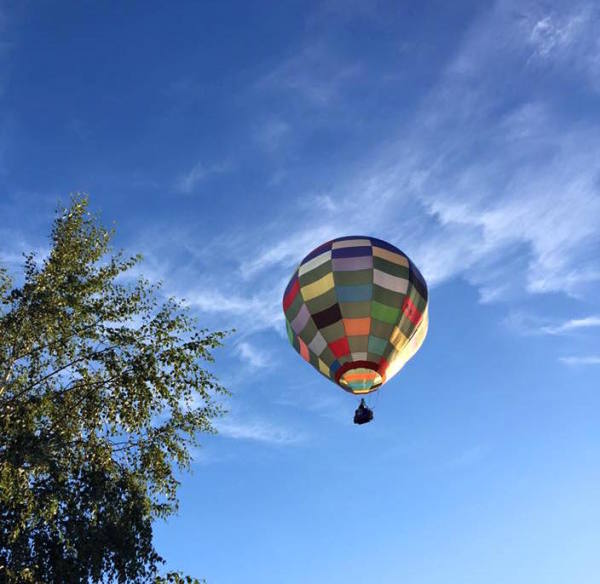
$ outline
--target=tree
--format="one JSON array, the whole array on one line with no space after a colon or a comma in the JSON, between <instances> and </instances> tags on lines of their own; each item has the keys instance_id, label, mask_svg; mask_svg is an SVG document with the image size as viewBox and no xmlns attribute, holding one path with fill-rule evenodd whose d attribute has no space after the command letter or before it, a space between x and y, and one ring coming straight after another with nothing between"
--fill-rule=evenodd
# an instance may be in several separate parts
<instances>
[{"instance_id":1,"label":"tree","mask_svg":"<svg viewBox=\"0 0 600 584\"><path fill-rule=\"evenodd\" d=\"M181 303L173 299L160 300L159 287L142 278L127 277L142 257L127 257L111 250L112 232L100 226L96 217L88 211L88 198L76 195L67 209L57 214L52 231L50 254L41 262L32 254L25 256L23 282L16 288L4 269L0 269L0 581L25 583L118 582L197 582L176 572L159 576L162 560L153 546L153 520L170 516L178 507L176 471L190 466L190 450L200 432L214 432L211 420L223 413L218 396L228 393L203 365L212 359L212 350L220 346L226 333L197 330L197 323Z\"/></svg>"}]
</instances>

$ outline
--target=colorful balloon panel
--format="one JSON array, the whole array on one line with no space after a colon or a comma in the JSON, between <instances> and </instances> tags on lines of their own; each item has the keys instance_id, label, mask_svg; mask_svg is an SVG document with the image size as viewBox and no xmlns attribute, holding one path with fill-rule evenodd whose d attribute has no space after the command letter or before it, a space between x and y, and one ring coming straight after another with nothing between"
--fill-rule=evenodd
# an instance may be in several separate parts
<instances>
[{"instance_id":1,"label":"colorful balloon panel","mask_svg":"<svg viewBox=\"0 0 600 584\"><path fill-rule=\"evenodd\" d=\"M393 245L375 238L363 236L350 236L336 239L323 244L312 251L304 258L292 276L284 293L283 304L289 341L298 353L318 371L347 391L356 394L364 394L375 390L396 374L421 346L427 333L428 321L428 293L426 283L419 271L407 256Z\"/></svg>"}]
</instances>

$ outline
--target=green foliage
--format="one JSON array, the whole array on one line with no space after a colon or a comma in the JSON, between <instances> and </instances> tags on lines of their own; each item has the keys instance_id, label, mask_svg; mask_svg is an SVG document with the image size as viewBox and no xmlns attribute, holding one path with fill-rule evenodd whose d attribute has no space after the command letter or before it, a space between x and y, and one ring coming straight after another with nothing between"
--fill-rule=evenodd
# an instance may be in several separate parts
<instances>
[{"instance_id":1,"label":"green foliage","mask_svg":"<svg viewBox=\"0 0 600 584\"><path fill-rule=\"evenodd\" d=\"M178 572L171 572L163 576L157 577L154 582L154 584L206 584L206 580L199 580L195 578L189 576L185 576Z\"/></svg>"},{"instance_id":2,"label":"green foliage","mask_svg":"<svg viewBox=\"0 0 600 584\"><path fill-rule=\"evenodd\" d=\"M15 288L5 270L0 269L0 581L25 583L118 582L198 582L175 572L159 577L160 558L153 546L152 521L177 511L175 470L189 467L191 446L196 443L197 432L214 432L211 420L222 413L216 397L227 392L201 364L212 360L211 351L221 345L225 333L197 330L195 319L173 298L160 303L158 288L142 278L135 280L126 273L139 263L141 257L126 258L121 254L111 255L111 232L100 226L88 209L87 197L74 197L70 207L58 215L53 227L51 252L42 263L32 254L25 257L23 284Z\"/></svg>"}]
</instances>

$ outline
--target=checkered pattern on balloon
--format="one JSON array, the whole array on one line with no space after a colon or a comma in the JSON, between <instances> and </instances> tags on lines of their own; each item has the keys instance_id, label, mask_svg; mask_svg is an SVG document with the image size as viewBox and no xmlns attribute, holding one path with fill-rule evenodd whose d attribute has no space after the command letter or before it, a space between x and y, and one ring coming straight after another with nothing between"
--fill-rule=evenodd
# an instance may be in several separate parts
<instances>
[{"instance_id":1,"label":"checkered pattern on balloon","mask_svg":"<svg viewBox=\"0 0 600 584\"><path fill-rule=\"evenodd\" d=\"M394 246L380 239L362 236L350 236L332 240L317 247L304 258L292 276L284 293L283 304L289 341L297 352L320 373L352 394L366 394L376 390L397 373L415 354L425 339L428 326L428 292L425 280L409 257Z\"/></svg>"}]
</instances>

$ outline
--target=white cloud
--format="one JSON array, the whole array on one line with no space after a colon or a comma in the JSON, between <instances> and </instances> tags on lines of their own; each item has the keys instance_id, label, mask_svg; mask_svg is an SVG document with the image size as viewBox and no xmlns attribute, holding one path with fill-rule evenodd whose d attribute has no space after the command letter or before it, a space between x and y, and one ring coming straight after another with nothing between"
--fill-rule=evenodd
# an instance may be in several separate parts
<instances>
[{"instance_id":1,"label":"white cloud","mask_svg":"<svg viewBox=\"0 0 600 584\"><path fill-rule=\"evenodd\" d=\"M21 233L13 229L0 228L0 240L3 241L3 249L0 253L0 264L9 269L9 273L14 277L21 276L20 272L24 262L24 254L33 252L39 264L47 259L50 253L50 246L30 240ZM42 238L35 238L39 241Z\"/></svg>"},{"instance_id":2,"label":"white cloud","mask_svg":"<svg viewBox=\"0 0 600 584\"><path fill-rule=\"evenodd\" d=\"M528 79L519 79L518 70L527 50L519 39L519 25L510 12L511 3L499 2L494 10L475 25L439 83L416 116L410 137L423 178L416 194L425 202L431 215L441 227L429 241L424 241L432 281L440 281L458 272L468 277L482 262L488 270L490 258L500 258L517 245L527 246L522 252L528 256L524 285L530 293L556 291L574 294L598 276L597 260L589 256L589 248L599 244L600 200L598 185L600 162L595 153L600 147L597 127L588 127L565 120L545 96L532 90L521 96L523 101L509 109L501 100L505 90L501 80L508 76L512 84L528 86ZM432 245L443 252L445 259L437 262ZM478 273L478 286L487 287ZM504 277L513 280L515 275L507 272ZM489 289L503 288L501 281Z\"/></svg>"},{"instance_id":3,"label":"white cloud","mask_svg":"<svg viewBox=\"0 0 600 584\"><path fill-rule=\"evenodd\" d=\"M526 39L532 52L529 59L529 64L539 66L551 66L557 72L557 66L563 68L563 71L558 70L559 74L565 73L582 77L596 90L600 90L600 10L597 3L589 2L575 2L562 7L558 7L544 13L532 9L523 24L530 29Z\"/></svg>"},{"instance_id":4,"label":"white cloud","mask_svg":"<svg viewBox=\"0 0 600 584\"><path fill-rule=\"evenodd\" d=\"M568 320L556 326L550 326L542 327L542 332L553 335L563 334L577 330L598 327L600 327L600 316L590 316L588 317Z\"/></svg>"},{"instance_id":5,"label":"white cloud","mask_svg":"<svg viewBox=\"0 0 600 584\"><path fill-rule=\"evenodd\" d=\"M319 194L314 197L311 203L317 207L327 212L336 212L341 206L335 202L330 195L323 194Z\"/></svg>"},{"instance_id":6,"label":"white cloud","mask_svg":"<svg viewBox=\"0 0 600 584\"><path fill-rule=\"evenodd\" d=\"M595 248L600 251L600 158L600 126L577 124L562 116L543 94L525 93L520 102L511 97L511 106L502 103L504 78L517 76L531 49L529 35L523 35L523 22L541 22L534 5L519 6L524 18L515 19L514 2L502 1L476 22L438 82L394 145L372 152L372 159L364 160L353 174L325 196L315 196L312 215L308 210L294 221L301 229L274 233L251 260L243 263L243 276L249 281L267 269L291 270L295 262L316 245L335 236L365 230L364 212L368 212L368 228L398 244L414 259L432 285L461 276L479 288L482 302L492 302L530 293L560 292L579 297L600 279L599 253L590 253ZM556 27L553 39L569 51L579 36L590 37L591 20L583 8ZM280 66L278 80L310 62L310 56ZM336 204L344 213L330 213Z\"/></svg>"},{"instance_id":7,"label":"white cloud","mask_svg":"<svg viewBox=\"0 0 600 584\"><path fill-rule=\"evenodd\" d=\"M362 68L358 62L348 63L334 56L322 42L314 42L305 46L297 53L278 65L257 84L259 88L290 92L294 95L300 96L311 105L321 107L328 106L342 96L342 89L357 78L361 74Z\"/></svg>"},{"instance_id":8,"label":"white cloud","mask_svg":"<svg viewBox=\"0 0 600 584\"><path fill-rule=\"evenodd\" d=\"M526 245L524 252L529 258L526 268L525 286L530 293L558 291L576 295L582 284L597 280L598 268L597 258L588 256L589 250L600 243L600 201L597 184L600 163L582 148L573 146L572 151L568 143L576 138L565 129L563 151L545 162L539 162L536 167L508 164L505 171L514 177L493 196L483 198L476 184L495 180L484 168L471 184L462 181L460 176L446 176L446 185L451 187L452 197L443 193L443 185L430 185L437 190L424 196L442 229L436 237L425 243L430 255L428 259L434 281L440 281L458 271L468 276L470 270L491 257L501 257L515 245ZM585 137L578 132L577 140L590 144ZM437 257L435 249L443 250L442 258ZM559 137L548 136L547 144ZM477 174L473 168L459 173L470 172Z\"/></svg>"},{"instance_id":9,"label":"white cloud","mask_svg":"<svg viewBox=\"0 0 600 584\"><path fill-rule=\"evenodd\" d=\"M237 328L237 332L242 336L261 330L272 328L283 331L283 314L281 308L281 301L282 287L273 288L246 296L233 293L229 294L215 289L192 288L185 293L178 294L186 298L187 305L201 312L209 314L227 315L231 317L228 324L223 326L233 326Z\"/></svg>"},{"instance_id":10,"label":"white cloud","mask_svg":"<svg viewBox=\"0 0 600 584\"><path fill-rule=\"evenodd\" d=\"M251 368L260 369L269 367L273 362L272 358L268 351L259 348L247 342L243 341L238 343L236 347L237 352L242 361L245 361Z\"/></svg>"},{"instance_id":11,"label":"white cloud","mask_svg":"<svg viewBox=\"0 0 600 584\"><path fill-rule=\"evenodd\" d=\"M162 229L144 234L139 239L128 246L131 251L144 249L144 260L127 274L128 278L146 277L155 282L161 281L163 295L183 299L183 304L199 315L204 326L223 330L236 329L235 337L239 343L253 333L268 329L272 329L285 336L284 318L281 307L282 295L286 283L285 278L281 273L262 275L259 280L246 280L241 272L247 253L252 253L252 247L247 238L230 234L197 244L196 233L182 224L175 230Z\"/></svg>"},{"instance_id":12,"label":"white cloud","mask_svg":"<svg viewBox=\"0 0 600 584\"><path fill-rule=\"evenodd\" d=\"M578 13L562 18L558 18L552 15L546 15L536 22L530 33L529 40L534 49L535 55L542 58L547 58L552 52L565 50L574 40L583 27L585 19L583 14Z\"/></svg>"},{"instance_id":13,"label":"white cloud","mask_svg":"<svg viewBox=\"0 0 600 584\"><path fill-rule=\"evenodd\" d=\"M275 445L292 445L297 444L305 440L306 436L302 433L286 427L276 425L268 421L256 418L249 420L244 420L230 416L226 420L219 421L214 424L219 434L227 438L260 442Z\"/></svg>"},{"instance_id":14,"label":"white cloud","mask_svg":"<svg viewBox=\"0 0 600 584\"><path fill-rule=\"evenodd\" d=\"M175 187L178 192L185 194L191 194L200 182L213 175L222 174L231 170L231 166L226 163L207 165L200 161L193 166L190 170L179 177L176 182Z\"/></svg>"},{"instance_id":15,"label":"white cloud","mask_svg":"<svg viewBox=\"0 0 600 584\"><path fill-rule=\"evenodd\" d=\"M559 358L559 361L564 364L570 366L600 365L600 355L589 355L587 356L575 356L563 357Z\"/></svg>"},{"instance_id":16,"label":"white cloud","mask_svg":"<svg viewBox=\"0 0 600 584\"><path fill-rule=\"evenodd\" d=\"M10 251L6 252L0 252L0 264L7 265L5 264L21 265L24 263L24 259L23 254Z\"/></svg>"},{"instance_id":17,"label":"white cloud","mask_svg":"<svg viewBox=\"0 0 600 584\"><path fill-rule=\"evenodd\" d=\"M285 266L289 268L289 278L292 270L302 258L298 256L306 254L312 249L321 243L333 237L334 229L331 224L318 224L314 226L286 233L282 238L280 233L274 234L274 240L262 243L261 248L254 251L252 259L242 262L240 266L240 273L244 279L248 280L275 266ZM304 225L304 220L299 222Z\"/></svg>"},{"instance_id":18,"label":"white cloud","mask_svg":"<svg viewBox=\"0 0 600 584\"><path fill-rule=\"evenodd\" d=\"M600 327L600 315L592 315L580 318L575 318L563 321L531 315L521 312L511 312L504 323L512 330L524 335L564 335L589 329Z\"/></svg>"},{"instance_id":19,"label":"white cloud","mask_svg":"<svg viewBox=\"0 0 600 584\"><path fill-rule=\"evenodd\" d=\"M216 457L212 452L207 451L206 447L194 446L190 446L188 450L194 465L207 465L221 461L220 458Z\"/></svg>"},{"instance_id":20,"label":"white cloud","mask_svg":"<svg viewBox=\"0 0 600 584\"><path fill-rule=\"evenodd\" d=\"M369 232L399 245L415 261L433 287L453 278L463 278L478 288L482 302L513 301L528 295L552 292L584 297L600 279L600 125L588 118L586 125L573 120L543 91L538 91L530 82L527 62L532 50L531 30L546 17L532 4L519 4L519 18L515 17L514 2L502 0L476 20L437 83L396 136L380 148L365 149L368 154L341 177L327 177L336 187L295 197L290 194L279 217L274 211L261 226L234 235L202 258L202 269L211 273L214 280L197 285L187 272L172 276L174 293L184 296L197 311L226 317L244 334L272 328L283 332L280 298L287 281L300 259L317 245L336 236ZM354 65L330 54L323 43L314 43L298 55L281 63L261 84L266 87L299 91L308 102L307 108L348 97L341 89L353 75L336 78L332 70L353 70ZM572 16L550 15L555 32L542 34L542 24L534 38L563 48L544 48L546 61L552 60L558 70L567 69L565 55L579 52L579 38L591 38L594 25L590 17L577 19L577 26L565 24ZM289 130L274 116L270 140L274 143ZM206 174L202 164L183 181L186 189ZM549 320L537 327L562 325ZM182 244L187 250L195 247L192 241ZM230 260L223 268L222 257ZM577 14L588 14L580 7Z\"/></svg>"},{"instance_id":21,"label":"white cloud","mask_svg":"<svg viewBox=\"0 0 600 584\"><path fill-rule=\"evenodd\" d=\"M533 102L527 94L525 101L501 115L495 109L503 92L503 71L512 76L524 51L509 12L510 3L500 2L495 10L476 25L434 91L417 114L409 136L416 158L408 172L420 172L420 180L413 192L425 204L428 214L439 225L424 236L420 245L423 267L433 284L461 274L481 288L484 300L500 299L508 281L518 283L531 293L559 291L577 296L590 283L597 281L600 270L598 255L590 252L600 248L600 160L595 153L600 150L599 127L567 122L543 96ZM521 254L529 259L515 271L513 263L503 274L499 263L517 247L521 245ZM486 281L486 271L494 274L494 281ZM494 78L489 79L489 71L494 71ZM507 40L498 44L499 37Z\"/></svg>"},{"instance_id":22,"label":"white cloud","mask_svg":"<svg viewBox=\"0 0 600 584\"><path fill-rule=\"evenodd\" d=\"M235 314L241 314L259 309L261 304L260 300L253 298L249 298L233 295L226 295L216 290L201 290L186 296L186 303L197 308L203 312L223 312Z\"/></svg>"}]
</instances>

